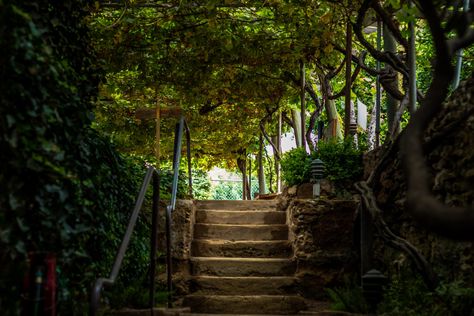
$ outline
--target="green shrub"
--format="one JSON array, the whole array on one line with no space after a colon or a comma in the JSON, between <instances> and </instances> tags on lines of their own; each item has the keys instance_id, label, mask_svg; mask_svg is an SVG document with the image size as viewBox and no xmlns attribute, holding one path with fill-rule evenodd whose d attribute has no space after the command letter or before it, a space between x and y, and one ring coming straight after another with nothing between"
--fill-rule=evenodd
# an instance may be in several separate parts
<instances>
[{"instance_id":1,"label":"green shrub","mask_svg":"<svg viewBox=\"0 0 474 316\"><path fill-rule=\"evenodd\" d=\"M326 176L329 180L338 181L350 180L354 181L360 179L363 173L362 154L362 150L357 148L355 146L352 138L347 138L343 141L332 140L328 141L320 141L318 144L318 150L312 154L312 158L318 158L323 161L325 166Z\"/></svg>"},{"instance_id":2,"label":"green shrub","mask_svg":"<svg viewBox=\"0 0 474 316\"><path fill-rule=\"evenodd\" d=\"M284 154L281 160L282 178L285 183L289 186L297 185L303 183L310 181L310 168L311 160L310 155L306 152L304 148L300 147L291 150Z\"/></svg>"},{"instance_id":3,"label":"green shrub","mask_svg":"<svg viewBox=\"0 0 474 316\"><path fill-rule=\"evenodd\" d=\"M363 173L362 154L362 149L358 149L355 145L352 138L348 138L344 141L331 140L326 142L321 140L318 144L318 149L310 155L301 147L293 149L283 155L281 162L282 174L282 178L286 184L290 186L299 184L309 182L311 178L311 163L312 159L320 158L324 163L325 171L325 177L332 181L359 180Z\"/></svg>"}]
</instances>

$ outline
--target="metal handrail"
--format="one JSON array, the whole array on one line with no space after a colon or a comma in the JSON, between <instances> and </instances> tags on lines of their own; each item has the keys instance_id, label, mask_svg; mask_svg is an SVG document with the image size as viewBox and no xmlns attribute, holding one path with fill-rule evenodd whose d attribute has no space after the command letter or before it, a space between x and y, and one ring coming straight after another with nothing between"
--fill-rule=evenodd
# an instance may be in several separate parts
<instances>
[{"instance_id":1,"label":"metal handrail","mask_svg":"<svg viewBox=\"0 0 474 316\"><path fill-rule=\"evenodd\" d=\"M176 206L177 192L182 145L183 130L185 130L186 135L188 171L188 179L189 193L191 197L193 193L192 188L191 160L190 149L190 132L187 124L183 117L181 117L179 122L176 126L174 145L173 166L173 178L171 198L170 203L167 207L166 212L166 234L167 246L166 244L167 252L167 279L168 301L168 307L172 308L172 271L171 248L171 230L172 220L171 215Z\"/></svg>"},{"instance_id":2,"label":"metal handrail","mask_svg":"<svg viewBox=\"0 0 474 316\"><path fill-rule=\"evenodd\" d=\"M100 303L100 298L102 290L105 285L109 286L114 284L119 272L134 228L144 201L145 195L152 178L155 178L153 188L154 192L153 197L153 221L154 219L151 242L156 239L156 224L159 202L159 175L156 169L152 166L148 166L142 185L131 216L124 236L122 242L118 251L110 274L108 278L98 278L96 281L92 290L90 306L90 315L95 316ZM151 253L151 260L155 261L156 251L152 246ZM152 269L154 272L154 262L152 265Z\"/></svg>"},{"instance_id":3,"label":"metal handrail","mask_svg":"<svg viewBox=\"0 0 474 316\"><path fill-rule=\"evenodd\" d=\"M109 286L114 284L118 275L140 211L143 204L146 192L152 179L153 179L153 198L152 227L150 257L150 296L149 301L151 316L153 314L155 287L156 260L157 246L157 236L158 216L160 196L160 176L157 170L153 166L148 166L144 179L124 236L121 244L116 256L112 270L108 278L98 278L95 283L91 293L90 312L90 316L95 316L99 307L101 293L104 286ZM192 186L190 143L190 131L183 117L181 117L179 122L176 126L176 130L174 146L173 167L174 176L173 174L172 194L170 203L166 209L166 232L167 266L168 307L172 307L172 271L171 248L171 214L175 210L177 195L177 190L179 174L179 165L181 156L183 129L185 130L187 144L188 176L189 193L191 197L193 193Z\"/></svg>"}]
</instances>

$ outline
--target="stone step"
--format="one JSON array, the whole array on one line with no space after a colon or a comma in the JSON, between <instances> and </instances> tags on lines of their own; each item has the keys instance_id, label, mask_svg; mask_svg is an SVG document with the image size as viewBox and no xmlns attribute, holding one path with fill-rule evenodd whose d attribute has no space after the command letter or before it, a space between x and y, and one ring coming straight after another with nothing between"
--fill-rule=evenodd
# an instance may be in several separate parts
<instances>
[{"instance_id":1,"label":"stone step","mask_svg":"<svg viewBox=\"0 0 474 316\"><path fill-rule=\"evenodd\" d=\"M286 224L286 213L277 211L227 211L205 210L198 210L196 213L196 223L205 223L228 224Z\"/></svg>"},{"instance_id":2,"label":"stone step","mask_svg":"<svg viewBox=\"0 0 474 316\"><path fill-rule=\"evenodd\" d=\"M195 239L192 243L191 250L192 256L201 257L249 257L260 258L264 257L275 258L289 258L292 254L292 247L289 241L240 241L218 240Z\"/></svg>"},{"instance_id":3,"label":"stone step","mask_svg":"<svg viewBox=\"0 0 474 316\"><path fill-rule=\"evenodd\" d=\"M262 210L274 210L277 205L277 200L252 200L248 201L244 200L200 200L195 202L198 210L225 210L229 211L238 210L250 211L251 210L255 211Z\"/></svg>"},{"instance_id":4,"label":"stone step","mask_svg":"<svg viewBox=\"0 0 474 316\"><path fill-rule=\"evenodd\" d=\"M301 297L294 295L257 295L237 296L215 295L188 295L184 300L183 305L190 307L193 313L206 313L237 314L241 315L250 314L295 314L306 307L304 301Z\"/></svg>"},{"instance_id":5,"label":"stone step","mask_svg":"<svg viewBox=\"0 0 474 316\"><path fill-rule=\"evenodd\" d=\"M150 316L151 312L150 308L142 309L135 309L125 308L120 310L102 310L104 311L99 310L99 315L110 316ZM153 315L158 316L169 316L190 315L191 313L190 307L167 308L159 307L161 308L153 308Z\"/></svg>"},{"instance_id":6,"label":"stone step","mask_svg":"<svg viewBox=\"0 0 474 316\"><path fill-rule=\"evenodd\" d=\"M191 257L191 271L194 276L268 276L287 276L294 275L296 269L296 265L294 261L290 259L262 258L232 258L210 257Z\"/></svg>"},{"instance_id":7,"label":"stone step","mask_svg":"<svg viewBox=\"0 0 474 316\"><path fill-rule=\"evenodd\" d=\"M296 279L293 277L229 277L203 276L199 276L191 278L191 287L195 294L206 295L206 294L225 295L283 295L295 292L296 284Z\"/></svg>"},{"instance_id":8,"label":"stone step","mask_svg":"<svg viewBox=\"0 0 474 316\"><path fill-rule=\"evenodd\" d=\"M244 240L288 240L288 229L287 225L237 225L215 224L208 224L196 223L194 226L194 238L199 239Z\"/></svg>"}]
</instances>

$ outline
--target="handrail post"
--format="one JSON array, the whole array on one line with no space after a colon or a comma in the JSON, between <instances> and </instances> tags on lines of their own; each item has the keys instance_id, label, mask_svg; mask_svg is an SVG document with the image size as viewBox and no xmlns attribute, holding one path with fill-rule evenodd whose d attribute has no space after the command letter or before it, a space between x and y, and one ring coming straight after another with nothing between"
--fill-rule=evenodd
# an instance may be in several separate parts
<instances>
[{"instance_id":1,"label":"handrail post","mask_svg":"<svg viewBox=\"0 0 474 316\"><path fill-rule=\"evenodd\" d=\"M176 202L177 195L177 191L179 175L179 167L181 156L181 146L182 138L184 123L184 117L181 117L179 124L176 125L176 131L174 152L173 159L173 174L174 172L173 178L171 198L171 202L172 210L174 210Z\"/></svg>"},{"instance_id":2,"label":"handrail post","mask_svg":"<svg viewBox=\"0 0 474 316\"><path fill-rule=\"evenodd\" d=\"M149 298L150 310L151 316L154 316L155 296L155 288L156 266L157 240L158 222L159 207L160 195L160 178L158 172L155 171L152 181L153 188L152 215L152 226L151 239L150 246L151 244L150 255L150 287Z\"/></svg>"},{"instance_id":3,"label":"handrail post","mask_svg":"<svg viewBox=\"0 0 474 316\"><path fill-rule=\"evenodd\" d=\"M193 198L192 178L191 158L191 145L190 130L185 120L184 124L186 136L187 158L188 164L188 182L189 192L190 198Z\"/></svg>"},{"instance_id":4,"label":"handrail post","mask_svg":"<svg viewBox=\"0 0 474 316\"><path fill-rule=\"evenodd\" d=\"M167 301L168 308L172 308L172 269L171 246L171 206L168 206L166 212L166 234L167 268L167 283L168 297Z\"/></svg>"}]
</instances>

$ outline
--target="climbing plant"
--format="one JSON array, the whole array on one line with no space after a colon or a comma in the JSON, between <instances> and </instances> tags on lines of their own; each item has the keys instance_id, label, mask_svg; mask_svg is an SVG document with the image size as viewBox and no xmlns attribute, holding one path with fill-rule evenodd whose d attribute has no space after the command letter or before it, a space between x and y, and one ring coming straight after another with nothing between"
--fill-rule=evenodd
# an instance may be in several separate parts
<instances>
[{"instance_id":1,"label":"climbing plant","mask_svg":"<svg viewBox=\"0 0 474 316\"><path fill-rule=\"evenodd\" d=\"M96 59L90 46L88 30L83 21L89 1L52 2L48 1L0 1L0 48L3 52L0 57L0 92L0 210L0 308L2 314L15 315L19 312L21 288L29 253L47 252L54 253L57 258L59 283L59 310L67 314L78 314L86 305L92 280L99 275L104 275L110 267L143 172L142 168L118 155L108 141L91 129L92 105L102 73L96 63ZM128 260L131 266L129 278L144 272L144 252L142 243L147 231L142 229L137 235L138 244L132 245L132 255Z\"/></svg>"}]
</instances>

